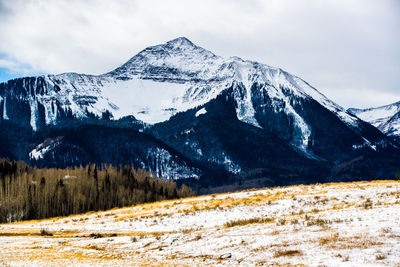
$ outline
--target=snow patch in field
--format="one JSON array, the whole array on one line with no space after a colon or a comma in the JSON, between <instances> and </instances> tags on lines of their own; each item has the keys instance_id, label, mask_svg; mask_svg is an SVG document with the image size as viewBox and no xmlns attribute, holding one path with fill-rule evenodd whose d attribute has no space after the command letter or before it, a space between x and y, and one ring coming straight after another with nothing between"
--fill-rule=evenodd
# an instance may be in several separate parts
<instances>
[{"instance_id":1,"label":"snow patch in field","mask_svg":"<svg viewBox=\"0 0 400 267\"><path fill-rule=\"evenodd\" d=\"M0 256L11 265L32 265L32 263L44 266L51 262L60 265L69 261L70 257L66 258L44 254L42 257L27 257L33 247L40 254L51 248L51 252L66 251L70 254L83 255L75 265L96 265L108 255L114 255L106 264L113 265L128 265L132 262L157 265L161 263L168 265L211 266L221 265L225 266L254 266L266 262L276 265L334 266L395 266L400 256L400 246L398 239L400 234L399 201L400 184L394 181L321 184L303 186L279 187L225 194L217 194L148 204L39 221L30 221L13 224L2 224L0 230L6 233L24 232L39 233L41 228L57 234L52 237L0 235ZM103 234L101 238L89 238L92 233ZM257 222L258 218L266 221ZM226 226L232 222L237 224Z\"/></svg>"}]
</instances>

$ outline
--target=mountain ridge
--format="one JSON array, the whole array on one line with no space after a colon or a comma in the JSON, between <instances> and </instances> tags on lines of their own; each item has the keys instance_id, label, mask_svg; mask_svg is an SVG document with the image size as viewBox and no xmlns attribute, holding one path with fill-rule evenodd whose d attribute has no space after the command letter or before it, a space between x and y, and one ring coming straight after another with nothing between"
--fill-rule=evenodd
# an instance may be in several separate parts
<instances>
[{"instance_id":1,"label":"mountain ridge","mask_svg":"<svg viewBox=\"0 0 400 267\"><path fill-rule=\"evenodd\" d=\"M400 101L394 103L382 106L370 108L363 109L351 108L348 109L349 112L357 116L363 120L371 124L376 127L384 133L389 136L394 138L395 140L400 141Z\"/></svg>"}]
</instances>

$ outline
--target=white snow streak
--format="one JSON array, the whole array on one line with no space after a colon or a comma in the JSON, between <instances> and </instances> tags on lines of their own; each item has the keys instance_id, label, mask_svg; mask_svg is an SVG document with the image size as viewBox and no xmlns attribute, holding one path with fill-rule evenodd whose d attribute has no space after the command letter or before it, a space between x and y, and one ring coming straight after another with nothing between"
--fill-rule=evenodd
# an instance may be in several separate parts
<instances>
[{"instance_id":1,"label":"white snow streak","mask_svg":"<svg viewBox=\"0 0 400 267\"><path fill-rule=\"evenodd\" d=\"M3 119L5 120L9 120L9 118L7 114L6 102L7 98L5 97L3 101L4 101L3 104Z\"/></svg>"},{"instance_id":2,"label":"white snow streak","mask_svg":"<svg viewBox=\"0 0 400 267\"><path fill-rule=\"evenodd\" d=\"M205 108L202 108L196 112L195 116L197 117L201 115L208 113L207 112Z\"/></svg>"}]
</instances>

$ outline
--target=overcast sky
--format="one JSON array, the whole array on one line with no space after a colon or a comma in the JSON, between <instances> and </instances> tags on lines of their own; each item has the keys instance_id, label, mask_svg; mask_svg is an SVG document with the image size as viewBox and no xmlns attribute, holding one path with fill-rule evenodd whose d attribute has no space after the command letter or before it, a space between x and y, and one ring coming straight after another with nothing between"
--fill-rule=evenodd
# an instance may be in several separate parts
<instances>
[{"instance_id":1,"label":"overcast sky","mask_svg":"<svg viewBox=\"0 0 400 267\"><path fill-rule=\"evenodd\" d=\"M122 64L145 47L165 42L183 35L196 44L224 57L234 56L257 61L281 68L304 79L334 101L345 107L369 107L400 101L400 0L264 0L203 0L199 1L181 0L31 0L0 0L0 82L15 77L48 73L74 72L93 74L108 72Z\"/></svg>"}]
</instances>

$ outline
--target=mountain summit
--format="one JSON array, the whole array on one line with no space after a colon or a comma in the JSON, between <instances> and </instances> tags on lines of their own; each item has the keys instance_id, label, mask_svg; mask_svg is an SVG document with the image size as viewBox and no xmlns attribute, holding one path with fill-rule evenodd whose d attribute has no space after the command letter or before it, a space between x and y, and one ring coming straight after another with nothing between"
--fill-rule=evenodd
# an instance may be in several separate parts
<instances>
[{"instance_id":1,"label":"mountain summit","mask_svg":"<svg viewBox=\"0 0 400 267\"><path fill-rule=\"evenodd\" d=\"M206 79L206 75L204 73L211 65L215 65L221 62L222 58L218 57L211 52L195 45L185 37L181 37L172 40L164 44L148 47L140 52L123 65L115 70L109 73L111 76L124 79L128 79L135 75L138 75L143 78L163 80L187 81L194 78L201 78Z\"/></svg>"},{"instance_id":2,"label":"mountain summit","mask_svg":"<svg viewBox=\"0 0 400 267\"><path fill-rule=\"evenodd\" d=\"M288 177L306 182L309 177L363 177L370 175L395 173L393 162L399 163L397 158L392 156L397 149L385 135L330 100L303 80L280 69L256 62L244 60L237 57L224 58L194 44L184 36L162 44L146 48L115 70L98 76L72 73L15 79L0 84L0 111L1 123L27 132L23 136L30 145L26 146L9 147L3 154L10 157L28 160L40 164L74 165L89 162L106 162L116 164L134 164L169 177L223 177L221 182L227 182L226 177L249 177L260 176L270 182ZM110 146L107 153L94 152L102 142L113 144L119 138L133 145L128 152L125 147ZM369 164L378 168L373 171L362 170ZM382 167L377 162L377 158L388 158ZM94 135L90 141L82 140L82 135L91 138L89 134ZM9 142L15 137L3 132ZM104 131L115 136L106 136Z\"/></svg>"}]
</instances>

